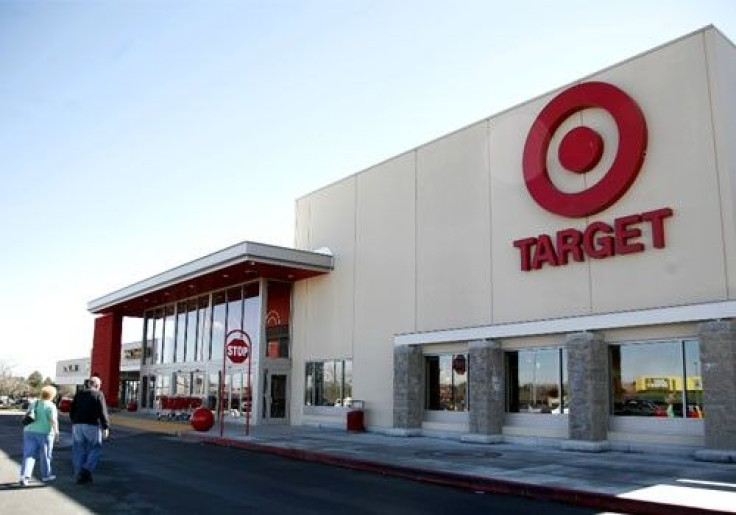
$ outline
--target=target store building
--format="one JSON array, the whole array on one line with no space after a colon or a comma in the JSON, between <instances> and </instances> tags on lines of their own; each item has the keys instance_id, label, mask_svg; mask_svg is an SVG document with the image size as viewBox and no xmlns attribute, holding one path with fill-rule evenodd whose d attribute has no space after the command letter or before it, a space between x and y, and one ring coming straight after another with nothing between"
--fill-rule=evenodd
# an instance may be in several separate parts
<instances>
[{"instance_id":1,"label":"target store building","mask_svg":"<svg viewBox=\"0 0 736 515\"><path fill-rule=\"evenodd\" d=\"M297 199L294 249L245 241L89 302L96 317L92 369L116 386L122 317L145 318L139 405L155 411L161 398L194 396L235 422L249 410L254 424L345 426L346 411L364 400L366 429L401 436L438 435L476 442L521 442L587 451L656 449L695 454L702 459L736 460L736 48L712 25L430 142ZM249 385L242 365L222 361L230 330L240 328L250 335L252 377Z\"/></svg>"}]
</instances>

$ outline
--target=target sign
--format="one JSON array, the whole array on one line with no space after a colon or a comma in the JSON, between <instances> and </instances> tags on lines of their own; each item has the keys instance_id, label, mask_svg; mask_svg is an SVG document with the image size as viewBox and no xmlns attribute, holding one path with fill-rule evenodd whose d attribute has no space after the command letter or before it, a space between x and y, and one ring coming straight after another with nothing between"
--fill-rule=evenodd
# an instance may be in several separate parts
<instances>
[{"instance_id":1,"label":"target sign","mask_svg":"<svg viewBox=\"0 0 736 515\"><path fill-rule=\"evenodd\" d=\"M528 134L523 153L523 175L528 191L537 203L546 210L559 215L576 218L596 214L616 202L628 189L636 178L642 166L647 144L647 130L645 118L635 101L624 92L611 84L600 82L588 82L571 87L558 95L547 104L536 118ZM551 139L562 123L572 115L586 108L600 108L606 110L613 118L618 129L619 143L611 167L600 181L585 190L574 193L563 192L552 183L547 166L547 157ZM603 138L592 128L581 126L570 131L563 137L558 150L558 159L563 168L572 173L583 174L593 169L600 161L604 147Z\"/></svg>"}]
</instances>

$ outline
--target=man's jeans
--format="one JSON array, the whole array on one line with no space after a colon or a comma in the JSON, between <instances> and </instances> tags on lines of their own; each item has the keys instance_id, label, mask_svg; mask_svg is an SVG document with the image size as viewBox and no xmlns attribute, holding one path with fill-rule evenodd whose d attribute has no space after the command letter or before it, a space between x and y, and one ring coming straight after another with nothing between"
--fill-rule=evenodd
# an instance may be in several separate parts
<instances>
[{"instance_id":1,"label":"man's jeans","mask_svg":"<svg viewBox=\"0 0 736 515\"><path fill-rule=\"evenodd\" d=\"M45 480L51 477L52 473L51 465L54 442L54 433L45 434L28 431L24 431L23 436L23 457L20 475L22 479L31 477L35 463L36 458L39 457L41 478Z\"/></svg>"},{"instance_id":2,"label":"man's jeans","mask_svg":"<svg viewBox=\"0 0 736 515\"><path fill-rule=\"evenodd\" d=\"M95 470L99 460L102 444L102 431L99 426L84 424L74 424L72 427L72 454L74 473L77 477L83 468L91 472Z\"/></svg>"}]
</instances>

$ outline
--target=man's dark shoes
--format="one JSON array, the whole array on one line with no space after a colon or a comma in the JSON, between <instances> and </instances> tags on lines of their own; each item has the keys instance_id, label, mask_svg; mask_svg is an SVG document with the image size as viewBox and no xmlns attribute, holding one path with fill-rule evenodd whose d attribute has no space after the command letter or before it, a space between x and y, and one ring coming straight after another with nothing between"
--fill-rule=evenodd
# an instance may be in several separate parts
<instances>
[{"instance_id":1,"label":"man's dark shoes","mask_svg":"<svg viewBox=\"0 0 736 515\"><path fill-rule=\"evenodd\" d=\"M82 484L91 483L92 481L92 474L89 470L82 468L77 478L76 483L78 484Z\"/></svg>"}]
</instances>

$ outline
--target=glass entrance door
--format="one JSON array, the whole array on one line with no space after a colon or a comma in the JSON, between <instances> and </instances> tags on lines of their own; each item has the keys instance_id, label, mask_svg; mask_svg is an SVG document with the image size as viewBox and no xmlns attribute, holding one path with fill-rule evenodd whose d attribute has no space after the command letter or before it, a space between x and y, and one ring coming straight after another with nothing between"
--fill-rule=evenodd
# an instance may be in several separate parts
<instances>
[{"instance_id":1,"label":"glass entrance door","mask_svg":"<svg viewBox=\"0 0 736 515\"><path fill-rule=\"evenodd\" d=\"M282 424L288 423L287 408L288 374L284 373L270 373L265 369L263 404L263 423Z\"/></svg>"}]
</instances>

